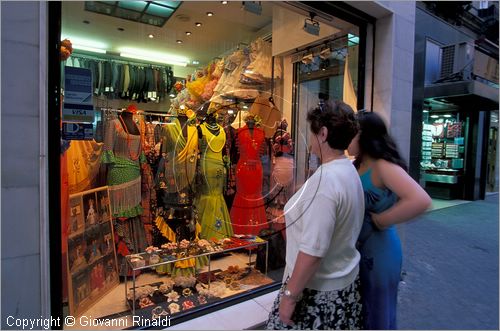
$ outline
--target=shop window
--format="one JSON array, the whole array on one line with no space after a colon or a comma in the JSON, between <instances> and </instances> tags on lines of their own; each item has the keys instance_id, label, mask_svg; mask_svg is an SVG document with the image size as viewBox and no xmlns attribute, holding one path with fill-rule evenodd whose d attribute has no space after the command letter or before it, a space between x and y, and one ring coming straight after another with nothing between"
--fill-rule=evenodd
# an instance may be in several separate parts
<instances>
[{"instance_id":1,"label":"shop window","mask_svg":"<svg viewBox=\"0 0 500 331\"><path fill-rule=\"evenodd\" d=\"M461 193L465 171L465 148L467 140L466 129L466 122L461 118L459 113L455 111L433 111L428 108L424 110L424 116L422 136L421 166L422 178L425 183L425 188L433 197L446 199L459 198Z\"/></svg>"},{"instance_id":2,"label":"shop window","mask_svg":"<svg viewBox=\"0 0 500 331\"><path fill-rule=\"evenodd\" d=\"M62 7L62 91L63 181L62 209L63 283L65 314L77 317L79 328L97 327L93 319L113 321L112 328L155 326L155 321L180 318L247 295L267 291L282 282L285 247L283 207L293 192L293 162L294 146L289 136L292 119L283 114L283 62L280 56L273 58L271 44L273 3L263 3L260 15L241 10L238 3L161 1L155 2L63 2ZM141 323L134 323L134 317L140 317Z\"/></svg>"}]
</instances>

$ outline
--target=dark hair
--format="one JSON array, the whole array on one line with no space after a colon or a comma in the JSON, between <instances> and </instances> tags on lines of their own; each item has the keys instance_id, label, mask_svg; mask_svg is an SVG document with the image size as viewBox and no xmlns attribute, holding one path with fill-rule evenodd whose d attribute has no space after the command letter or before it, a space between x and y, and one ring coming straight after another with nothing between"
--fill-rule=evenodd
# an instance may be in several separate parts
<instances>
[{"instance_id":1,"label":"dark hair","mask_svg":"<svg viewBox=\"0 0 500 331\"><path fill-rule=\"evenodd\" d=\"M382 159L400 166L407 172L407 167L406 163L401 157L396 144L393 139L389 134L386 126L382 118L378 114L371 112L359 112L357 116L360 128L359 147L359 154L354 163L354 165L358 168L364 155L366 155L374 159Z\"/></svg>"},{"instance_id":2,"label":"dark hair","mask_svg":"<svg viewBox=\"0 0 500 331\"><path fill-rule=\"evenodd\" d=\"M310 124L311 130L314 134L318 134L322 126L328 129L327 141L329 146L334 149L341 150L345 150L356 135L358 131L358 126L354 112L350 106L339 100L332 101L329 101L309 111L307 115L307 120Z\"/></svg>"}]
</instances>

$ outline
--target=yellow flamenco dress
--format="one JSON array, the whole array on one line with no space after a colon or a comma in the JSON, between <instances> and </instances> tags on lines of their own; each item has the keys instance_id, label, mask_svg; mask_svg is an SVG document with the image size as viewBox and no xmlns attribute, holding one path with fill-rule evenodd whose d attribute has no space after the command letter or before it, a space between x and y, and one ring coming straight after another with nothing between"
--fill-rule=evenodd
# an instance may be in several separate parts
<instances>
[{"instance_id":1,"label":"yellow flamenco dress","mask_svg":"<svg viewBox=\"0 0 500 331\"><path fill-rule=\"evenodd\" d=\"M226 136L224 129L218 125L219 133L216 135L207 128L206 123L200 125L203 136L208 146L202 152L201 162L202 184L198 192L195 202L200 216L201 230L200 237L204 239L220 239L232 236L233 231L229 213L223 195L223 190L226 178L226 171L222 157L222 150L225 146Z\"/></svg>"},{"instance_id":2,"label":"yellow flamenco dress","mask_svg":"<svg viewBox=\"0 0 500 331\"><path fill-rule=\"evenodd\" d=\"M176 119L172 124L165 127L166 133L166 141L164 141L165 152L170 155L172 162L166 166L165 174L167 185L162 188L170 192L178 192L194 184L194 178L196 171L196 161L198 150L198 143L196 126L188 125L187 130L187 139L183 136L180 122ZM208 264L208 259L205 255L201 257L194 258L163 265L156 267L156 272L160 274L169 274L173 276L186 276L195 274L196 269L200 269L204 266ZM168 224L168 219L165 220L162 216L158 216L154 221L161 234L171 242L177 242L176 234ZM200 225L196 222L196 239L198 239L200 230Z\"/></svg>"}]
</instances>

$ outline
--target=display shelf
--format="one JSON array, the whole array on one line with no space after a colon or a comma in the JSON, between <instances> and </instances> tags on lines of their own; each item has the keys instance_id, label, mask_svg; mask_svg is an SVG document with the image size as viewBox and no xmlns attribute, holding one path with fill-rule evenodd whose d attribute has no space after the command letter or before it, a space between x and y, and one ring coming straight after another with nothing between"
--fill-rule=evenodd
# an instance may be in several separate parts
<instances>
[{"instance_id":1,"label":"display shelf","mask_svg":"<svg viewBox=\"0 0 500 331\"><path fill-rule=\"evenodd\" d=\"M210 242L210 246L204 244L201 248L198 244L199 241L194 241L180 248L166 249L157 249L146 252L126 256L125 260L127 271L131 271L132 285L129 292L128 279L125 280L125 299L135 317L139 298L136 291L147 291L149 295L143 295L140 302L140 308L149 308L153 311L146 313L154 318L158 311L168 311L172 314L177 313L176 309L185 310L217 302L222 296L213 294L214 286L227 286L230 295L250 290L255 286L244 283L250 279L261 281L266 280L268 259L268 243L257 236L252 239L243 239L233 238L217 243ZM207 259L207 271L203 272L196 270L195 275L185 276L178 276L173 278L165 277L166 283L160 282L139 287L136 286L136 274L138 270L153 269L160 267L169 266L173 269L176 263L194 259ZM212 258L238 251L246 251L248 255L247 268L229 266L227 270L212 270ZM252 251L265 244L265 268L263 274L251 267ZM178 284L173 281L180 278L190 284Z\"/></svg>"}]
</instances>

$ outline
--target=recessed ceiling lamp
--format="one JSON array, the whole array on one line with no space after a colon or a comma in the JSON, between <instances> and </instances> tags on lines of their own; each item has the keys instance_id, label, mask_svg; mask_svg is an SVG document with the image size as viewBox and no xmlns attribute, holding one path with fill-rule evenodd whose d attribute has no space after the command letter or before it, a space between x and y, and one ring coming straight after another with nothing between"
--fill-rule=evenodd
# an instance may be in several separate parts
<instances>
[{"instance_id":1,"label":"recessed ceiling lamp","mask_svg":"<svg viewBox=\"0 0 500 331\"><path fill-rule=\"evenodd\" d=\"M201 24L203 23L197 22L196 21L195 26L199 27L203 25Z\"/></svg>"},{"instance_id":2,"label":"recessed ceiling lamp","mask_svg":"<svg viewBox=\"0 0 500 331\"><path fill-rule=\"evenodd\" d=\"M176 40L176 43L181 44L182 44L183 41L181 40Z\"/></svg>"},{"instance_id":3,"label":"recessed ceiling lamp","mask_svg":"<svg viewBox=\"0 0 500 331\"><path fill-rule=\"evenodd\" d=\"M193 59L192 64L198 65L200 62L195 60L194 61Z\"/></svg>"},{"instance_id":4,"label":"recessed ceiling lamp","mask_svg":"<svg viewBox=\"0 0 500 331\"><path fill-rule=\"evenodd\" d=\"M153 34L149 34L148 37L152 39L153 37L154 39L154 35Z\"/></svg>"},{"instance_id":5,"label":"recessed ceiling lamp","mask_svg":"<svg viewBox=\"0 0 500 331\"><path fill-rule=\"evenodd\" d=\"M432 115L429 117L434 118L439 118L439 116L437 115Z\"/></svg>"},{"instance_id":6,"label":"recessed ceiling lamp","mask_svg":"<svg viewBox=\"0 0 500 331\"><path fill-rule=\"evenodd\" d=\"M449 114L445 114L445 115L442 116L446 118L450 118L453 116Z\"/></svg>"},{"instance_id":7,"label":"recessed ceiling lamp","mask_svg":"<svg viewBox=\"0 0 500 331\"><path fill-rule=\"evenodd\" d=\"M228 4L228 1L222 1L220 2L224 5Z\"/></svg>"},{"instance_id":8,"label":"recessed ceiling lamp","mask_svg":"<svg viewBox=\"0 0 500 331\"><path fill-rule=\"evenodd\" d=\"M184 33L188 36L192 34L192 32L188 31Z\"/></svg>"},{"instance_id":9,"label":"recessed ceiling lamp","mask_svg":"<svg viewBox=\"0 0 500 331\"><path fill-rule=\"evenodd\" d=\"M212 12L207 12L206 15L210 17L215 15L214 14L213 12Z\"/></svg>"},{"instance_id":10,"label":"recessed ceiling lamp","mask_svg":"<svg viewBox=\"0 0 500 331\"><path fill-rule=\"evenodd\" d=\"M119 49L121 57L136 59L152 62L162 63L181 66L186 66L189 62L188 58L162 53L154 52L142 49L127 47L123 47Z\"/></svg>"}]
</instances>

